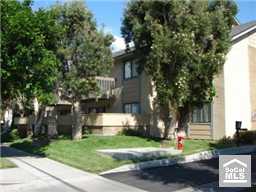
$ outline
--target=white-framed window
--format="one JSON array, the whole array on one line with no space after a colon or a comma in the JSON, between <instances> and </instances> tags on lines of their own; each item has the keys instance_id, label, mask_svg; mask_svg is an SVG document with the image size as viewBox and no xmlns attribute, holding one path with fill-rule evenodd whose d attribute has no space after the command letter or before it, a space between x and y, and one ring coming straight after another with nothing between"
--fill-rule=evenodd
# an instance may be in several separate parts
<instances>
[{"instance_id":1,"label":"white-framed window","mask_svg":"<svg viewBox=\"0 0 256 192\"><path fill-rule=\"evenodd\" d=\"M131 62L126 62L124 65L124 79L128 79L132 78L132 66Z\"/></svg>"},{"instance_id":2,"label":"white-framed window","mask_svg":"<svg viewBox=\"0 0 256 192\"><path fill-rule=\"evenodd\" d=\"M140 112L139 103L125 103L123 106L124 113L133 113L138 114Z\"/></svg>"},{"instance_id":3,"label":"white-framed window","mask_svg":"<svg viewBox=\"0 0 256 192\"><path fill-rule=\"evenodd\" d=\"M212 104L209 103L205 104L201 107L195 107L192 112L192 123L210 123L211 121L211 105Z\"/></svg>"},{"instance_id":4,"label":"white-framed window","mask_svg":"<svg viewBox=\"0 0 256 192\"><path fill-rule=\"evenodd\" d=\"M124 78L125 80L137 77L138 75L138 63L137 63L134 61L128 61L124 63Z\"/></svg>"}]
</instances>

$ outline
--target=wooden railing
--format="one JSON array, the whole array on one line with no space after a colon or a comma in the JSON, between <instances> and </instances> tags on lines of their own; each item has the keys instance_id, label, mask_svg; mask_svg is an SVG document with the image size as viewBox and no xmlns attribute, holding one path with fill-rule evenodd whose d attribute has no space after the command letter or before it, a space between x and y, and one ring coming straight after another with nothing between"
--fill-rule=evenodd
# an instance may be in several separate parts
<instances>
[{"instance_id":1,"label":"wooden railing","mask_svg":"<svg viewBox=\"0 0 256 192\"><path fill-rule=\"evenodd\" d=\"M103 92L103 93L115 88L115 79L111 77L104 77L99 76L95 77L96 79L101 92Z\"/></svg>"},{"instance_id":2,"label":"wooden railing","mask_svg":"<svg viewBox=\"0 0 256 192\"><path fill-rule=\"evenodd\" d=\"M99 90L99 95L96 96L95 94L91 94L90 93L89 98L101 97L102 98L110 98L110 97L115 95L117 91L117 88L115 86L115 78L109 77L96 76L95 78L97 81L100 91Z\"/></svg>"}]
</instances>

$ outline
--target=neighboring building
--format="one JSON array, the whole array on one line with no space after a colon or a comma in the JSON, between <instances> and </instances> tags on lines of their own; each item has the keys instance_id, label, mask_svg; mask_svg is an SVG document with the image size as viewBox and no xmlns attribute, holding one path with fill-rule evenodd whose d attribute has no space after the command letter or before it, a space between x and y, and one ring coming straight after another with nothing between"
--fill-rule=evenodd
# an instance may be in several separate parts
<instances>
[{"instance_id":1,"label":"neighboring building","mask_svg":"<svg viewBox=\"0 0 256 192\"><path fill-rule=\"evenodd\" d=\"M224 136L232 136L235 132L235 121L242 121L242 127L250 130L256 128L256 21L234 26L231 33L232 41L232 47L227 55L227 59L222 72L214 80L217 94L212 104L205 105L201 108L194 109L191 113L191 120L189 124L188 136L192 138L213 139L218 139ZM149 76L144 72L138 73L137 69L138 65L132 49L128 52L124 51L120 51L113 54L114 62L112 72L112 77L96 77L100 86L102 94L96 98L94 94L81 101L81 110L83 114L83 118L84 126L88 128L92 133L107 135L115 134L125 128L131 128L138 129L151 136L157 137L161 137L163 132L164 126L158 106L154 101L156 94ZM71 108L69 104L61 102L56 106L57 122L59 132L71 132L71 124L72 120L70 114Z\"/></svg>"},{"instance_id":2,"label":"neighboring building","mask_svg":"<svg viewBox=\"0 0 256 192\"><path fill-rule=\"evenodd\" d=\"M232 40L232 47L227 55L227 59L222 72L216 77L214 81L216 88L217 94L212 104L205 105L199 109L194 109L191 115L191 120L188 132L189 136L193 138L218 139L224 136L232 136L235 132L235 121L242 121L242 127L249 129L256 129L256 120L255 116L256 110L256 20L255 21L233 27L231 34ZM129 52L121 51L114 54L115 61L112 75L115 77L117 86L121 86L123 90L121 96L111 109L111 112L138 113L151 119L149 124L153 135L160 132L155 127L163 128L163 124L157 115L158 111L153 103L153 99L156 94L153 90L151 81L147 75L143 72L139 75L136 70L138 65L132 51Z\"/></svg>"}]
</instances>

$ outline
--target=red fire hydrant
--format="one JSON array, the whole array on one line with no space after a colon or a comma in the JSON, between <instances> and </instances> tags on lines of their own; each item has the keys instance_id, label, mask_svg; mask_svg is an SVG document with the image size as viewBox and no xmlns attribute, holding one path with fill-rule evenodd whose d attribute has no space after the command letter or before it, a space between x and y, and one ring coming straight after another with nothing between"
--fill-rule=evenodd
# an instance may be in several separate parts
<instances>
[{"instance_id":1,"label":"red fire hydrant","mask_svg":"<svg viewBox=\"0 0 256 192\"><path fill-rule=\"evenodd\" d=\"M182 150L182 152L184 148L184 144L185 132L183 131L179 131L177 134L177 148L178 150Z\"/></svg>"}]
</instances>

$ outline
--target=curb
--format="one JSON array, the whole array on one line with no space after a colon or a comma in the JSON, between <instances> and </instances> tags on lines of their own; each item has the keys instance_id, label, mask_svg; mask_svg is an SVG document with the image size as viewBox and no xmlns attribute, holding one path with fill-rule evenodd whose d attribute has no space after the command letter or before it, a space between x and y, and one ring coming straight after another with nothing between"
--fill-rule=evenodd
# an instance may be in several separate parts
<instances>
[{"instance_id":1,"label":"curb","mask_svg":"<svg viewBox=\"0 0 256 192\"><path fill-rule=\"evenodd\" d=\"M246 146L227 148L223 149L219 149L207 151L205 151L193 154L184 156L179 156L172 159L165 159L148 161L139 163L131 164L124 165L111 170L106 171L99 174L100 175L123 172L138 170L157 167L169 166L177 164L181 164L188 163L196 161L212 159L212 158L216 158L220 155L233 155L238 154L249 153L255 151L256 151L256 145L246 145Z\"/></svg>"}]
</instances>

